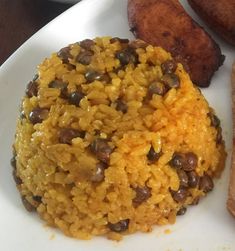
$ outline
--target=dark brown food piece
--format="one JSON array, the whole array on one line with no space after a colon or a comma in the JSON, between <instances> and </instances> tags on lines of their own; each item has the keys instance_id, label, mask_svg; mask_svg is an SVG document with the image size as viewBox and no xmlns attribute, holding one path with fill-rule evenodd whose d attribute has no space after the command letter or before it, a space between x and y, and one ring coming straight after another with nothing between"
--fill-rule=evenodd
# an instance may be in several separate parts
<instances>
[{"instance_id":1,"label":"dark brown food piece","mask_svg":"<svg viewBox=\"0 0 235 251\"><path fill-rule=\"evenodd\" d=\"M52 81L48 84L49 89L50 88L55 88L60 90L61 92L61 97L66 98L67 96L67 83L66 83L61 80L57 79Z\"/></svg>"},{"instance_id":2,"label":"dark brown food piece","mask_svg":"<svg viewBox=\"0 0 235 251\"><path fill-rule=\"evenodd\" d=\"M122 220L116 223L110 223L109 221L108 226L111 231L117 232L119 232L117 233L122 232L128 229L129 223L129 219L124 219L126 220Z\"/></svg>"},{"instance_id":3,"label":"dark brown food piece","mask_svg":"<svg viewBox=\"0 0 235 251\"><path fill-rule=\"evenodd\" d=\"M27 86L26 91L26 95L30 98L34 96L37 96L38 92L38 85L36 81L30 81Z\"/></svg>"},{"instance_id":4,"label":"dark brown food piece","mask_svg":"<svg viewBox=\"0 0 235 251\"><path fill-rule=\"evenodd\" d=\"M82 51L77 55L76 60L77 62L82 64L85 65L89 65L91 62L93 56L93 52L89 50L84 50L86 51Z\"/></svg>"},{"instance_id":5,"label":"dark brown food piece","mask_svg":"<svg viewBox=\"0 0 235 251\"><path fill-rule=\"evenodd\" d=\"M51 81L48 85L49 88L56 88L62 90L66 88L67 88L67 83L66 83L61 80L56 79L56 80Z\"/></svg>"},{"instance_id":6,"label":"dark brown food piece","mask_svg":"<svg viewBox=\"0 0 235 251\"><path fill-rule=\"evenodd\" d=\"M18 177L16 173L16 169L13 169L13 173L12 171L13 178L16 184L17 185L18 185L22 184L22 180Z\"/></svg>"},{"instance_id":7,"label":"dark brown food piece","mask_svg":"<svg viewBox=\"0 0 235 251\"><path fill-rule=\"evenodd\" d=\"M33 196L33 200L39 203L43 202L42 201L42 197L40 196Z\"/></svg>"},{"instance_id":8,"label":"dark brown food piece","mask_svg":"<svg viewBox=\"0 0 235 251\"><path fill-rule=\"evenodd\" d=\"M195 167L196 169L198 163L198 159L197 155L192 152L189 152L185 154L185 164L183 165L183 169L186 171L191 171L195 170Z\"/></svg>"},{"instance_id":9,"label":"dark brown food piece","mask_svg":"<svg viewBox=\"0 0 235 251\"><path fill-rule=\"evenodd\" d=\"M20 110L20 115L19 116L21 120L26 118L24 110L22 110L21 112Z\"/></svg>"},{"instance_id":10,"label":"dark brown food piece","mask_svg":"<svg viewBox=\"0 0 235 251\"><path fill-rule=\"evenodd\" d=\"M85 77L86 79L89 83L94 81L96 80L101 81L106 78L107 78L107 73L105 78L104 75L92 69L90 69L85 73Z\"/></svg>"},{"instance_id":11,"label":"dark brown food piece","mask_svg":"<svg viewBox=\"0 0 235 251\"><path fill-rule=\"evenodd\" d=\"M216 142L217 144L221 144L223 140L222 135L222 131L221 127L218 127L217 130Z\"/></svg>"},{"instance_id":12,"label":"dark brown food piece","mask_svg":"<svg viewBox=\"0 0 235 251\"><path fill-rule=\"evenodd\" d=\"M152 162L154 162L158 160L162 154L162 152L157 153L157 151L156 153L154 149L151 145L151 147L147 155L148 160Z\"/></svg>"},{"instance_id":13,"label":"dark brown food piece","mask_svg":"<svg viewBox=\"0 0 235 251\"><path fill-rule=\"evenodd\" d=\"M175 152L177 153L174 153L174 154L170 162L169 161L170 166L178 169L182 168L184 164L185 160L185 158L183 154L179 153Z\"/></svg>"},{"instance_id":14,"label":"dark brown food piece","mask_svg":"<svg viewBox=\"0 0 235 251\"><path fill-rule=\"evenodd\" d=\"M214 184L212 178L208 175L206 174L200 178L199 185L199 189L206 193L207 193L213 190L214 186Z\"/></svg>"},{"instance_id":15,"label":"dark brown food piece","mask_svg":"<svg viewBox=\"0 0 235 251\"><path fill-rule=\"evenodd\" d=\"M90 50L91 48L95 43L93 40L90 39L86 39L82 41L79 43L80 46L86 50Z\"/></svg>"},{"instance_id":16,"label":"dark brown food piece","mask_svg":"<svg viewBox=\"0 0 235 251\"><path fill-rule=\"evenodd\" d=\"M16 156L15 155L11 158L10 162L13 169L14 168L15 170L16 166Z\"/></svg>"},{"instance_id":17,"label":"dark brown food piece","mask_svg":"<svg viewBox=\"0 0 235 251\"><path fill-rule=\"evenodd\" d=\"M69 58L72 58L72 55L70 53L70 47L68 46L66 47L65 47L61 49L60 50L57 54L57 55L62 61L62 62L67 64L68 62L69 64Z\"/></svg>"},{"instance_id":18,"label":"dark brown food piece","mask_svg":"<svg viewBox=\"0 0 235 251\"><path fill-rule=\"evenodd\" d=\"M177 169L181 169L182 168L183 170L188 172L191 171L195 170L196 166L197 168L198 159L197 155L192 152L184 153L179 153L175 152L173 156L170 162L169 161L170 166L171 166Z\"/></svg>"},{"instance_id":19,"label":"dark brown food piece","mask_svg":"<svg viewBox=\"0 0 235 251\"><path fill-rule=\"evenodd\" d=\"M161 64L161 67L163 74L169 74L174 73L177 67L177 65L175 61L173 60L169 60L165 61L165 62Z\"/></svg>"},{"instance_id":20,"label":"dark brown food piece","mask_svg":"<svg viewBox=\"0 0 235 251\"><path fill-rule=\"evenodd\" d=\"M126 103L121 99L117 99L116 102L116 110L120 111L124 113L126 113L128 111L128 107Z\"/></svg>"},{"instance_id":21,"label":"dark brown food piece","mask_svg":"<svg viewBox=\"0 0 235 251\"><path fill-rule=\"evenodd\" d=\"M233 0L188 0L189 3L194 10L208 25L208 26L216 32L224 39L230 44L235 46L235 17L234 13L235 7L235 1Z\"/></svg>"},{"instance_id":22,"label":"dark brown food piece","mask_svg":"<svg viewBox=\"0 0 235 251\"><path fill-rule=\"evenodd\" d=\"M156 81L152 83L151 83L148 88L148 95L151 99L152 97L152 95L155 94L162 96L164 96L166 94L167 90L166 86L161 82L157 81Z\"/></svg>"},{"instance_id":23,"label":"dark brown food piece","mask_svg":"<svg viewBox=\"0 0 235 251\"><path fill-rule=\"evenodd\" d=\"M22 196L22 198L21 196L22 202L24 206L27 211L32 212L36 210L36 208L30 203L29 202L25 197L26 196Z\"/></svg>"},{"instance_id":24,"label":"dark brown food piece","mask_svg":"<svg viewBox=\"0 0 235 251\"><path fill-rule=\"evenodd\" d=\"M211 112L209 113L208 114L208 115L211 121L211 126L215 127L216 128L220 126L220 121L218 117L214 114Z\"/></svg>"},{"instance_id":25,"label":"dark brown food piece","mask_svg":"<svg viewBox=\"0 0 235 251\"><path fill-rule=\"evenodd\" d=\"M221 55L221 51L219 47L212 39L185 11L178 0L150 0L146 1L140 0L128 0L128 18L130 27L136 38L140 38L148 43L156 46L160 46L171 53L175 60L183 64L185 69L188 71L193 82L197 85L203 87L209 86L212 77L214 73L222 64L224 60L224 56Z\"/></svg>"},{"instance_id":26,"label":"dark brown food piece","mask_svg":"<svg viewBox=\"0 0 235 251\"><path fill-rule=\"evenodd\" d=\"M186 213L187 209L188 208L182 207L178 210L177 215L179 216L184 215Z\"/></svg>"},{"instance_id":27,"label":"dark brown food piece","mask_svg":"<svg viewBox=\"0 0 235 251\"><path fill-rule=\"evenodd\" d=\"M70 144L72 143L72 139L75 138L79 137L82 138L84 137L84 132L79 131L71 128L62 128L59 133L59 142L63 144Z\"/></svg>"},{"instance_id":28,"label":"dark brown food piece","mask_svg":"<svg viewBox=\"0 0 235 251\"><path fill-rule=\"evenodd\" d=\"M177 191L171 191L172 198L177 202L179 203L180 202L184 202L188 194L188 193L187 189L183 188L181 188Z\"/></svg>"},{"instance_id":29,"label":"dark brown food piece","mask_svg":"<svg viewBox=\"0 0 235 251\"><path fill-rule=\"evenodd\" d=\"M39 77L40 76L36 73L33 78L33 81L36 81Z\"/></svg>"},{"instance_id":30,"label":"dark brown food piece","mask_svg":"<svg viewBox=\"0 0 235 251\"><path fill-rule=\"evenodd\" d=\"M195 171L192 171L187 173L188 177L188 183L189 187L194 188L198 186L199 182L199 177Z\"/></svg>"},{"instance_id":31,"label":"dark brown food piece","mask_svg":"<svg viewBox=\"0 0 235 251\"><path fill-rule=\"evenodd\" d=\"M137 65L138 61L138 56L134 49L130 47L127 47L127 48L117 52L116 54L116 58L119 59L121 65L124 66L130 63L134 63L132 64Z\"/></svg>"},{"instance_id":32,"label":"dark brown food piece","mask_svg":"<svg viewBox=\"0 0 235 251\"><path fill-rule=\"evenodd\" d=\"M136 195L134 199L133 198L133 203L136 208L138 206L149 198L151 197L151 189L149 187L145 186L146 187L138 187L134 188L134 189L136 193Z\"/></svg>"},{"instance_id":33,"label":"dark brown food piece","mask_svg":"<svg viewBox=\"0 0 235 251\"><path fill-rule=\"evenodd\" d=\"M98 163L96 166L96 168L95 172L91 178L91 181L96 182L100 182L104 180L104 176L105 178L104 172L107 167L104 163Z\"/></svg>"},{"instance_id":34,"label":"dark brown food piece","mask_svg":"<svg viewBox=\"0 0 235 251\"><path fill-rule=\"evenodd\" d=\"M180 82L179 78L176 74L172 73L168 73L164 75L163 75L161 79L161 80L169 89L172 88L179 88L180 86Z\"/></svg>"},{"instance_id":35,"label":"dark brown food piece","mask_svg":"<svg viewBox=\"0 0 235 251\"><path fill-rule=\"evenodd\" d=\"M29 119L32 124L40 123L47 118L48 114L48 110L44 108L37 107L35 108L31 111L29 115Z\"/></svg>"},{"instance_id":36,"label":"dark brown food piece","mask_svg":"<svg viewBox=\"0 0 235 251\"><path fill-rule=\"evenodd\" d=\"M138 39L134 40L133 40L129 43L129 47L135 49L141 48L144 49L148 46L148 44L142 40Z\"/></svg>"},{"instance_id":37,"label":"dark brown food piece","mask_svg":"<svg viewBox=\"0 0 235 251\"><path fill-rule=\"evenodd\" d=\"M73 92L68 95L68 99L69 103L75 105L75 106L79 106L80 102L84 96L84 94L82 92L76 91L74 92Z\"/></svg>"},{"instance_id":38,"label":"dark brown food piece","mask_svg":"<svg viewBox=\"0 0 235 251\"><path fill-rule=\"evenodd\" d=\"M110 43L113 43L118 42L122 44L128 44L129 43L129 39L123 38L125 39L117 37L114 37L110 39Z\"/></svg>"},{"instance_id":39,"label":"dark brown food piece","mask_svg":"<svg viewBox=\"0 0 235 251\"><path fill-rule=\"evenodd\" d=\"M187 174L184 170L180 169L177 171L177 172L180 182L180 186L183 187L188 187L189 179Z\"/></svg>"},{"instance_id":40,"label":"dark brown food piece","mask_svg":"<svg viewBox=\"0 0 235 251\"><path fill-rule=\"evenodd\" d=\"M90 146L91 152L93 152L99 160L105 163L109 163L110 155L112 152L112 148L108 145L108 141L105 139L100 138L96 138L91 144Z\"/></svg>"}]
</instances>

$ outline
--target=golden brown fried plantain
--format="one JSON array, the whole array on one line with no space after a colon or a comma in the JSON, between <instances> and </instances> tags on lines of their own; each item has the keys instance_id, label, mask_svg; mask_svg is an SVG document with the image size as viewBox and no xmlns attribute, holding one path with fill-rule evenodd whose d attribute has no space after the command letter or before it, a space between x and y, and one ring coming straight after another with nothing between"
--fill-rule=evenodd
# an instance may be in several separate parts
<instances>
[{"instance_id":1,"label":"golden brown fried plantain","mask_svg":"<svg viewBox=\"0 0 235 251\"><path fill-rule=\"evenodd\" d=\"M136 37L156 46L160 46L169 51L175 59L183 64L185 68L189 73L192 80L195 84L201 87L205 87L209 86L211 78L216 70L223 64L224 58L219 47L205 31L195 22L191 18L185 11L178 0L128 0L128 17L131 30Z\"/></svg>"},{"instance_id":2,"label":"golden brown fried plantain","mask_svg":"<svg viewBox=\"0 0 235 251\"><path fill-rule=\"evenodd\" d=\"M188 0L188 1L191 6L200 17L215 31L223 38L228 42L233 45L235 45L235 1L233 0Z\"/></svg>"}]
</instances>

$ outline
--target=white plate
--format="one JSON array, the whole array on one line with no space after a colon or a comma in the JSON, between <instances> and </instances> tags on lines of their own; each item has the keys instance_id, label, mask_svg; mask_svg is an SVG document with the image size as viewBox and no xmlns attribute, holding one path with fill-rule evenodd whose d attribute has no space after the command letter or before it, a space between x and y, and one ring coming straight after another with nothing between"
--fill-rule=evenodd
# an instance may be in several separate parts
<instances>
[{"instance_id":1,"label":"white plate","mask_svg":"<svg viewBox=\"0 0 235 251\"><path fill-rule=\"evenodd\" d=\"M73 7L49 24L30 39L7 60L0 68L0 116L1 120L0 127L0 157L1 161L0 178L0 250L5 251L47 251L51 250L62 251L66 250L87 251L95 250L110 251L127 251L131 250L140 251L197 251L230 251L235 250L235 221L226 210L226 202L232 143L231 99L230 78L231 65L235 55L235 51L216 37L217 42L221 45L222 51L226 56L226 61L213 78L211 86L203 91L210 103L221 119L228 155L226 168L220 180L216 184L214 191L196 207L191 207L185 216L177 218L177 224L164 227L155 227L153 232L148 234L139 233L125 237L123 241L118 243L99 237L86 241L77 240L66 237L57 230L45 227L43 222L34 214L29 214L23 207L11 175L11 169L9 161L11 157L11 147L14 137L15 124L18 113L18 107L26 85L33 76L39 63L52 52L70 43L84 39L84 38L107 35L134 38L129 31L127 19L127 0L84 0ZM196 17L185 1L182 1L188 12L194 17ZM170 229L170 234L163 233L166 229Z\"/></svg>"}]
</instances>

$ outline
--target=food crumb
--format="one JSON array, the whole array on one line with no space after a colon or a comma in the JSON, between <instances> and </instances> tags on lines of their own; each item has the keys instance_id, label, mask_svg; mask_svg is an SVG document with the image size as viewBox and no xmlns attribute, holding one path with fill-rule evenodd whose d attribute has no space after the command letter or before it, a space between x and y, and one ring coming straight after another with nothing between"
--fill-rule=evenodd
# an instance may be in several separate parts
<instances>
[{"instance_id":1,"label":"food crumb","mask_svg":"<svg viewBox=\"0 0 235 251\"><path fill-rule=\"evenodd\" d=\"M172 231L169 229L165 229L164 232L166 234L170 234Z\"/></svg>"},{"instance_id":2,"label":"food crumb","mask_svg":"<svg viewBox=\"0 0 235 251\"><path fill-rule=\"evenodd\" d=\"M49 239L52 240L56 239L55 238L55 234L51 234Z\"/></svg>"}]
</instances>

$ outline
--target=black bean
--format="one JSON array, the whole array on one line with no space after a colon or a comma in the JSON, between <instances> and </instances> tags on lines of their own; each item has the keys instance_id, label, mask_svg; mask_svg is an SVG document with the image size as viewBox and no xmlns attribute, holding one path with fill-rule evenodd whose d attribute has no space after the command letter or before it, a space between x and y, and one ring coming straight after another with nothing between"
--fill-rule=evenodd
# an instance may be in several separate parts
<instances>
[{"instance_id":1,"label":"black bean","mask_svg":"<svg viewBox=\"0 0 235 251\"><path fill-rule=\"evenodd\" d=\"M94 182L99 182L103 181L105 176L104 172L107 167L104 163L99 163L96 165L96 169L95 172L91 178L91 181Z\"/></svg>"},{"instance_id":2,"label":"black bean","mask_svg":"<svg viewBox=\"0 0 235 251\"><path fill-rule=\"evenodd\" d=\"M117 74L120 72L118 71L124 70L124 66L119 66L116 68L112 70Z\"/></svg>"},{"instance_id":3,"label":"black bean","mask_svg":"<svg viewBox=\"0 0 235 251\"><path fill-rule=\"evenodd\" d=\"M76 91L74 92L73 92L68 95L68 99L69 103L75 105L75 106L79 106L80 102L84 96L84 94L82 92Z\"/></svg>"},{"instance_id":4,"label":"black bean","mask_svg":"<svg viewBox=\"0 0 235 251\"><path fill-rule=\"evenodd\" d=\"M89 83L94 81L97 80L99 81L102 80L103 74L100 73L94 70L90 69L85 73L85 77L86 79Z\"/></svg>"},{"instance_id":5,"label":"black bean","mask_svg":"<svg viewBox=\"0 0 235 251\"><path fill-rule=\"evenodd\" d=\"M121 65L126 65L130 62L130 58L128 53L124 51L120 51L116 53L116 58L120 60Z\"/></svg>"},{"instance_id":6,"label":"black bean","mask_svg":"<svg viewBox=\"0 0 235 251\"><path fill-rule=\"evenodd\" d=\"M184 202L188 194L188 192L185 188L181 188L177 191L172 191L171 194L173 199L177 202Z\"/></svg>"},{"instance_id":7,"label":"black bean","mask_svg":"<svg viewBox=\"0 0 235 251\"><path fill-rule=\"evenodd\" d=\"M207 193L213 190L214 186L214 184L212 178L208 175L206 174L200 178L199 185L199 189L206 193Z\"/></svg>"},{"instance_id":8,"label":"black bean","mask_svg":"<svg viewBox=\"0 0 235 251\"><path fill-rule=\"evenodd\" d=\"M116 37L114 37L110 39L110 43L113 43L118 42L122 44L128 44L129 43L129 39L122 38Z\"/></svg>"},{"instance_id":9,"label":"black bean","mask_svg":"<svg viewBox=\"0 0 235 251\"><path fill-rule=\"evenodd\" d=\"M16 155L14 155L11 159L10 161L11 165L15 170L16 166Z\"/></svg>"},{"instance_id":10,"label":"black bean","mask_svg":"<svg viewBox=\"0 0 235 251\"><path fill-rule=\"evenodd\" d=\"M39 77L40 76L36 73L33 78L33 81L36 81Z\"/></svg>"},{"instance_id":11,"label":"black bean","mask_svg":"<svg viewBox=\"0 0 235 251\"><path fill-rule=\"evenodd\" d=\"M169 74L174 73L177 67L177 65L175 61L173 60L168 60L164 62L161 64L161 67L163 74Z\"/></svg>"},{"instance_id":12,"label":"black bean","mask_svg":"<svg viewBox=\"0 0 235 251\"><path fill-rule=\"evenodd\" d=\"M222 131L221 127L218 127L217 129L216 142L217 144L221 144L223 140L222 135Z\"/></svg>"},{"instance_id":13,"label":"black bean","mask_svg":"<svg viewBox=\"0 0 235 251\"><path fill-rule=\"evenodd\" d=\"M124 113L126 113L128 111L128 107L126 103L121 99L117 99L116 102L116 110L120 111Z\"/></svg>"},{"instance_id":14,"label":"black bean","mask_svg":"<svg viewBox=\"0 0 235 251\"><path fill-rule=\"evenodd\" d=\"M133 48L134 49L143 48L144 49L149 45L147 43L142 40L138 39L131 41L129 45L129 47Z\"/></svg>"},{"instance_id":15,"label":"black bean","mask_svg":"<svg viewBox=\"0 0 235 251\"><path fill-rule=\"evenodd\" d=\"M133 205L136 207L145 201L149 198L151 197L151 189L149 187L145 186L143 187L138 187L134 188L134 189L136 193L136 195L134 199L133 200Z\"/></svg>"},{"instance_id":16,"label":"black bean","mask_svg":"<svg viewBox=\"0 0 235 251\"><path fill-rule=\"evenodd\" d=\"M110 223L109 221L108 226L111 231L117 232L119 232L117 233L122 232L128 229L129 223L129 219L124 219L126 220L122 220L116 223Z\"/></svg>"},{"instance_id":17,"label":"black bean","mask_svg":"<svg viewBox=\"0 0 235 251\"><path fill-rule=\"evenodd\" d=\"M84 65L88 65L90 64L94 53L92 51L86 50L84 51L82 51L77 55L76 60L77 62L82 64Z\"/></svg>"},{"instance_id":18,"label":"black bean","mask_svg":"<svg viewBox=\"0 0 235 251\"><path fill-rule=\"evenodd\" d=\"M91 143L90 148L92 153L93 152L99 160L105 163L109 163L110 155L112 153L112 149L108 144L107 139L97 138Z\"/></svg>"},{"instance_id":19,"label":"black bean","mask_svg":"<svg viewBox=\"0 0 235 251\"><path fill-rule=\"evenodd\" d=\"M31 111L29 115L29 119L32 124L35 124L40 123L47 118L48 114L48 109L37 107L35 108Z\"/></svg>"},{"instance_id":20,"label":"black bean","mask_svg":"<svg viewBox=\"0 0 235 251\"><path fill-rule=\"evenodd\" d=\"M218 117L214 114L211 112L209 112L208 115L211 121L211 126L216 127L214 128L218 128L220 125L220 121Z\"/></svg>"},{"instance_id":21,"label":"black bean","mask_svg":"<svg viewBox=\"0 0 235 251\"><path fill-rule=\"evenodd\" d=\"M166 86L162 83L157 81L152 83L151 83L148 88L148 96L151 98L153 94L158 94L156 95L164 96L166 94L167 90Z\"/></svg>"},{"instance_id":22,"label":"black bean","mask_svg":"<svg viewBox=\"0 0 235 251\"><path fill-rule=\"evenodd\" d=\"M36 81L30 81L27 86L26 89L26 95L30 98L34 96L37 96L38 92L38 85Z\"/></svg>"},{"instance_id":23,"label":"black bean","mask_svg":"<svg viewBox=\"0 0 235 251\"><path fill-rule=\"evenodd\" d=\"M39 203L43 202L42 201L42 197L40 196L35 195L37 196L33 196L33 200Z\"/></svg>"},{"instance_id":24,"label":"black bean","mask_svg":"<svg viewBox=\"0 0 235 251\"><path fill-rule=\"evenodd\" d=\"M199 177L195 171L191 171L187 173L188 177L188 183L189 187L194 188L198 186L199 181Z\"/></svg>"},{"instance_id":25,"label":"black bean","mask_svg":"<svg viewBox=\"0 0 235 251\"><path fill-rule=\"evenodd\" d=\"M87 50L90 50L93 45L95 45L95 42L93 40L89 39L85 39L85 40L79 42L79 45L83 48Z\"/></svg>"},{"instance_id":26,"label":"black bean","mask_svg":"<svg viewBox=\"0 0 235 251\"><path fill-rule=\"evenodd\" d=\"M18 185L22 184L22 182L21 178L17 176L16 171L16 169L14 169L12 173L14 181L15 181L16 185Z\"/></svg>"},{"instance_id":27,"label":"black bean","mask_svg":"<svg viewBox=\"0 0 235 251\"><path fill-rule=\"evenodd\" d=\"M184 170L180 169L177 171L177 172L180 182L180 186L183 187L188 187L188 184L189 180L187 174Z\"/></svg>"},{"instance_id":28,"label":"black bean","mask_svg":"<svg viewBox=\"0 0 235 251\"><path fill-rule=\"evenodd\" d=\"M162 154L161 152L157 152L159 153L155 152L155 151L153 147L152 145L147 155L148 160L152 162L154 162L158 160Z\"/></svg>"},{"instance_id":29,"label":"black bean","mask_svg":"<svg viewBox=\"0 0 235 251\"><path fill-rule=\"evenodd\" d=\"M182 168L185 162L185 158L183 154L175 152L173 155L173 156L170 162L169 161L170 166L178 169Z\"/></svg>"},{"instance_id":30,"label":"black bean","mask_svg":"<svg viewBox=\"0 0 235 251\"><path fill-rule=\"evenodd\" d=\"M68 62L69 64L69 58L72 58L72 55L70 53L70 47L68 46L66 47L65 47L59 50L59 53L58 51L57 55L62 61L62 62L67 64Z\"/></svg>"},{"instance_id":31,"label":"black bean","mask_svg":"<svg viewBox=\"0 0 235 251\"><path fill-rule=\"evenodd\" d=\"M52 81L48 84L49 89L50 88L55 88L60 90L61 92L61 97L66 98L67 96L67 83L66 83L61 80L57 79Z\"/></svg>"},{"instance_id":32,"label":"black bean","mask_svg":"<svg viewBox=\"0 0 235 251\"><path fill-rule=\"evenodd\" d=\"M63 144L72 144L72 139L79 137L82 138L84 137L84 133L78 130L70 128L62 128L61 130L60 128L59 137L59 142Z\"/></svg>"},{"instance_id":33,"label":"black bean","mask_svg":"<svg viewBox=\"0 0 235 251\"><path fill-rule=\"evenodd\" d=\"M77 68L76 67L76 66L72 64L69 63L66 65L68 70L71 71Z\"/></svg>"},{"instance_id":34,"label":"black bean","mask_svg":"<svg viewBox=\"0 0 235 251\"><path fill-rule=\"evenodd\" d=\"M186 207L182 207L178 210L177 215L179 216L184 215L186 213L187 209Z\"/></svg>"},{"instance_id":35,"label":"black bean","mask_svg":"<svg viewBox=\"0 0 235 251\"><path fill-rule=\"evenodd\" d=\"M66 83L61 80L57 79L52 81L48 84L49 89L50 88L54 88L62 90L62 89L67 88L67 83Z\"/></svg>"},{"instance_id":36,"label":"black bean","mask_svg":"<svg viewBox=\"0 0 235 251\"><path fill-rule=\"evenodd\" d=\"M197 155L192 152L187 152L189 153L185 153L185 161L183 167L184 170L187 171L191 171L195 170L195 167L196 169L198 163L198 159Z\"/></svg>"},{"instance_id":37,"label":"black bean","mask_svg":"<svg viewBox=\"0 0 235 251\"><path fill-rule=\"evenodd\" d=\"M21 120L26 118L26 116L24 110L22 110L21 109L20 114L19 116Z\"/></svg>"},{"instance_id":38,"label":"black bean","mask_svg":"<svg viewBox=\"0 0 235 251\"><path fill-rule=\"evenodd\" d=\"M22 198L21 196L22 202L24 206L27 211L32 212L36 210L35 206L32 205L25 197L26 196L22 196Z\"/></svg>"},{"instance_id":39,"label":"black bean","mask_svg":"<svg viewBox=\"0 0 235 251\"><path fill-rule=\"evenodd\" d=\"M179 88L180 86L180 82L179 78L176 74L172 73L170 74L164 74L161 79L162 82L169 88Z\"/></svg>"},{"instance_id":40,"label":"black bean","mask_svg":"<svg viewBox=\"0 0 235 251\"><path fill-rule=\"evenodd\" d=\"M129 47L130 48L127 48L123 50L117 52L116 54L116 58L119 59L120 62L122 66L124 66L130 63L133 63L135 66L138 62L138 56L134 49L133 49Z\"/></svg>"},{"instance_id":41,"label":"black bean","mask_svg":"<svg viewBox=\"0 0 235 251\"><path fill-rule=\"evenodd\" d=\"M105 73L104 75L103 73L100 79L100 81L103 81L107 83L111 83L112 80L108 73Z\"/></svg>"}]
</instances>

